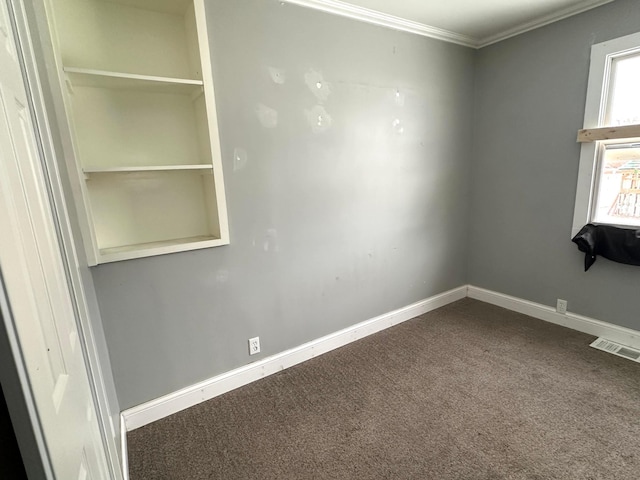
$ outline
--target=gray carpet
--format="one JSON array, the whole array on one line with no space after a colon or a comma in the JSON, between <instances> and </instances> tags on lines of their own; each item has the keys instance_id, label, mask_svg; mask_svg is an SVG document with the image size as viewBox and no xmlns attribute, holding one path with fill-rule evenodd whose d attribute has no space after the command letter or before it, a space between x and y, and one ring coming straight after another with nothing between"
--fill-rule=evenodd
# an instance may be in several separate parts
<instances>
[{"instance_id":1,"label":"gray carpet","mask_svg":"<svg viewBox=\"0 0 640 480\"><path fill-rule=\"evenodd\" d=\"M477 301L465 299L129 433L128 437L131 480L154 479L501 479L638 479L640 475L640 364L589 348L592 337Z\"/></svg>"}]
</instances>

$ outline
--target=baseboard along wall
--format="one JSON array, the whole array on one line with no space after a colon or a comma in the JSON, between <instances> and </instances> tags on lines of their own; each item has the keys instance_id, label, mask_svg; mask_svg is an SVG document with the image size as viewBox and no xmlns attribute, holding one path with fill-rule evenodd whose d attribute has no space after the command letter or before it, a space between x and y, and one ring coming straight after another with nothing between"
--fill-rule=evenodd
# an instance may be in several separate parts
<instances>
[{"instance_id":1,"label":"baseboard along wall","mask_svg":"<svg viewBox=\"0 0 640 480\"><path fill-rule=\"evenodd\" d=\"M519 298L469 285L468 290L468 297L498 306L542 320L598 337L603 337L630 347L640 348L640 332L595 319L569 312L565 314L559 313L552 307L532 302Z\"/></svg>"},{"instance_id":2,"label":"baseboard along wall","mask_svg":"<svg viewBox=\"0 0 640 480\"><path fill-rule=\"evenodd\" d=\"M172 393L126 410L122 412L123 434L143 426L280 371L365 337L466 297L475 299L598 337L603 337L634 348L640 348L640 332L569 312L562 314L556 312L554 308L470 285L465 285L379 316L294 348L222 374ZM126 466L126 443L123 447L123 462Z\"/></svg>"},{"instance_id":3,"label":"baseboard along wall","mask_svg":"<svg viewBox=\"0 0 640 480\"><path fill-rule=\"evenodd\" d=\"M220 375L124 411L122 415L128 432L138 428L260 379L370 335L461 299L467 297L467 286L465 285L368 320L310 342Z\"/></svg>"}]
</instances>

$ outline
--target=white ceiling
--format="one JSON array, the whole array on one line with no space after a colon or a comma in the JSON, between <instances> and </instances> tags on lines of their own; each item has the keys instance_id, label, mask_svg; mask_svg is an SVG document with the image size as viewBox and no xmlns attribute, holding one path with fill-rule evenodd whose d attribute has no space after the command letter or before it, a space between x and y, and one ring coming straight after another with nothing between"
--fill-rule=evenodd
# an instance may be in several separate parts
<instances>
[{"instance_id":1,"label":"white ceiling","mask_svg":"<svg viewBox=\"0 0 640 480\"><path fill-rule=\"evenodd\" d=\"M290 3L302 4L314 8L359 19L365 21L476 47L480 47L613 1L614 0L284 0Z\"/></svg>"}]
</instances>

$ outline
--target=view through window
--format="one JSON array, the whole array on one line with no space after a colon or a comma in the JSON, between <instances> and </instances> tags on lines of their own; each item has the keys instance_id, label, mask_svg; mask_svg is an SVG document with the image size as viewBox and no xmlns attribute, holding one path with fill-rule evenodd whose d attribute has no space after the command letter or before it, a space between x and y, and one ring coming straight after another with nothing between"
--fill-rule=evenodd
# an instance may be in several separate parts
<instances>
[{"instance_id":1,"label":"view through window","mask_svg":"<svg viewBox=\"0 0 640 480\"><path fill-rule=\"evenodd\" d=\"M595 194L593 198L591 222L627 226L640 226L640 141L624 142L618 143L603 143L599 148ZM640 124L640 52L636 51L630 54L612 58L609 74L607 94L605 99L604 126L619 126Z\"/></svg>"},{"instance_id":2,"label":"view through window","mask_svg":"<svg viewBox=\"0 0 640 480\"><path fill-rule=\"evenodd\" d=\"M600 168L595 205L593 209L593 221L599 223L635 226L640 224L640 143L630 143L626 144L606 144L602 150L600 161Z\"/></svg>"}]
</instances>

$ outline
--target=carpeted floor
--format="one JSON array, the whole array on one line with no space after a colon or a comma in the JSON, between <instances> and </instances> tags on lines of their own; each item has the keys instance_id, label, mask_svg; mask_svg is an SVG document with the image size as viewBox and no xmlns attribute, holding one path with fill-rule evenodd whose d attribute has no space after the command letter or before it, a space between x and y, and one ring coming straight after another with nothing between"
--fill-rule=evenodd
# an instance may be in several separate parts
<instances>
[{"instance_id":1,"label":"carpeted floor","mask_svg":"<svg viewBox=\"0 0 640 480\"><path fill-rule=\"evenodd\" d=\"M129 433L128 439L131 480L266 479L457 479L594 479L637 480L640 476L640 364L589 348L592 337L477 301L465 299Z\"/></svg>"}]
</instances>

